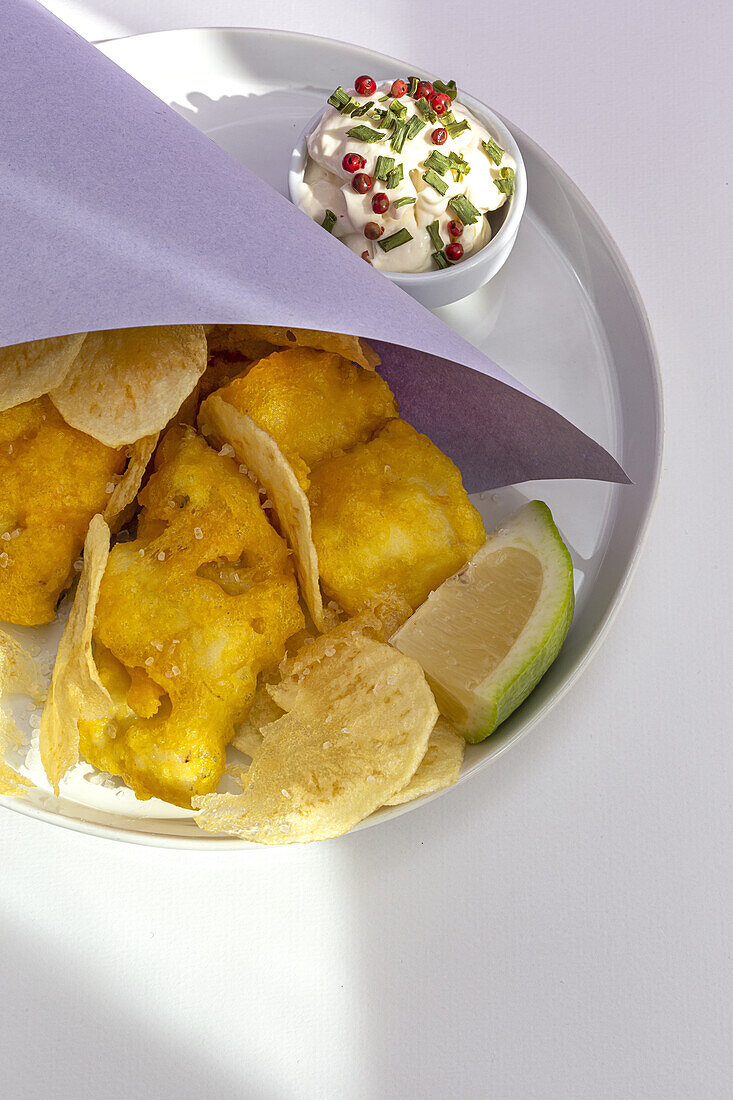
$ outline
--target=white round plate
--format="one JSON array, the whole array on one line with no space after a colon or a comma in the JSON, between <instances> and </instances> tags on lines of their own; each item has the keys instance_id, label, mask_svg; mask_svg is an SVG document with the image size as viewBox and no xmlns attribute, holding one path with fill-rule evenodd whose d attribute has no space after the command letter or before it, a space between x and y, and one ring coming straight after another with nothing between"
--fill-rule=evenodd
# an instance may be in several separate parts
<instances>
[{"instance_id":1,"label":"white round plate","mask_svg":"<svg viewBox=\"0 0 733 1100\"><path fill-rule=\"evenodd\" d=\"M462 779L474 773L527 732L568 689L601 640L635 567L655 496L661 460L662 420L660 381L653 340L641 300L623 260L597 215L559 167L533 142L509 123L524 155L528 179L528 205L513 253L496 278L469 298L436 311L441 318L616 455L634 483L629 487L577 481L528 483L475 498L489 528L523 501L537 497L547 501L572 551L576 572L577 609L571 631L557 661L527 701L482 745L468 746ZM379 81L417 68L348 44L297 34L243 29L165 31L103 43L103 52L284 194L294 138L335 86L366 70ZM2 800L6 806L56 824L101 836L159 846L238 850L253 845L200 832L188 813L156 801L138 802L127 788L112 789L89 781L90 768L82 766L72 776L59 800L40 787L25 800ZM382 821L420 805L381 810L359 827Z\"/></svg>"}]
</instances>

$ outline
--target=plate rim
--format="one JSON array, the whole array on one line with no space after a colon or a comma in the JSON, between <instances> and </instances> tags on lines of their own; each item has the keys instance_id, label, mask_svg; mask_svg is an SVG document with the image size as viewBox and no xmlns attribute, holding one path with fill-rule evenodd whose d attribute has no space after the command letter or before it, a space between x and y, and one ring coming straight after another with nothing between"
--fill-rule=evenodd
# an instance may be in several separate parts
<instances>
[{"instance_id":1,"label":"plate rim","mask_svg":"<svg viewBox=\"0 0 733 1100\"><path fill-rule=\"evenodd\" d=\"M645 547L660 491L666 430L663 385L657 346L650 320L636 281L617 243L601 217L571 177L543 147L512 122L501 116L521 144L529 145L553 168L589 220L618 269L619 276L628 294L647 348L652 395L656 414L656 435L647 496L641 509L633 546L590 641L551 696L526 722L484 759L477 761L470 771L462 772L455 784L409 803L380 811L356 825L351 834L395 819L403 814L424 806L464 783L514 746L542 721L574 685L601 647L629 590ZM0 796L0 806L66 830L98 838L150 847L194 851L235 852L261 850L271 847L233 837L203 833L186 836L138 830L71 817L9 797ZM395 57L344 40L303 32L257 27L224 25L200 27L184 27L115 36L94 40L92 44L100 48L125 42L203 33L232 33L244 37L266 36L301 42L305 40L358 51L362 55L401 65L406 64Z\"/></svg>"}]
</instances>

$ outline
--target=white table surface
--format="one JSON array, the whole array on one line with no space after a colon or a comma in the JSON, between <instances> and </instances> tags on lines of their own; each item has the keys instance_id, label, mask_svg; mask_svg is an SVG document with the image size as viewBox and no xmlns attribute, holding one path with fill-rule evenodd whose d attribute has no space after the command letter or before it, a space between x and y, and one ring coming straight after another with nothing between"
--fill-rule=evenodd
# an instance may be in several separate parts
<instances>
[{"instance_id":1,"label":"white table surface","mask_svg":"<svg viewBox=\"0 0 733 1100\"><path fill-rule=\"evenodd\" d=\"M0 1067L0 1094L15 1098L361 1097L622 1098L729 1098L733 1093L731 959L732 663L730 552L731 364L731 21L728 1L515 0L510 4L330 0L48 0L46 5L90 38L193 25L275 26L352 40L452 75L539 141L580 186L610 228L641 288L658 342L665 383L667 446L660 501L636 579L602 649L577 685L532 734L458 791L396 821L326 845L230 855L151 850L90 839L0 810Z\"/></svg>"}]
</instances>

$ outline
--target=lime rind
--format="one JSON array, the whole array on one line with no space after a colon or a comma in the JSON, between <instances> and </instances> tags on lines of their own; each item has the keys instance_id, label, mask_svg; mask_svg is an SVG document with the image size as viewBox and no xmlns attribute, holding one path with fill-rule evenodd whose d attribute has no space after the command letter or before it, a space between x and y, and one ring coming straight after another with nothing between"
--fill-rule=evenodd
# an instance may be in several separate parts
<instances>
[{"instance_id":1,"label":"lime rind","mask_svg":"<svg viewBox=\"0 0 733 1100\"><path fill-rule=\"evenodd\" d=\"M506 655L483 680L475 684L460 683L460 676L446 656L450 631L450 587L445 588L446 599L441 603L440 592L420 608L392 639L394 645L421 662L440 709L470 743L482 742L525 700L556 658L571 624L574 608L573 566L569 552L558 531L549 508L542 501L533 501L511 516L488 539L469 565L469 585L463 593L470 592L471 577L480 576L482 561L503 549L515 548L527 551L536 558L542 568L542 586L534 607L521 632ZM455 586L456 578L451 578L445 586ZM428 648L427 638L438 644ZM461 615L466 615L465 598ZM455 633L460 634L460 619ZM477 623L481 612L477 607Z\"/></svg>"}]
</instances>

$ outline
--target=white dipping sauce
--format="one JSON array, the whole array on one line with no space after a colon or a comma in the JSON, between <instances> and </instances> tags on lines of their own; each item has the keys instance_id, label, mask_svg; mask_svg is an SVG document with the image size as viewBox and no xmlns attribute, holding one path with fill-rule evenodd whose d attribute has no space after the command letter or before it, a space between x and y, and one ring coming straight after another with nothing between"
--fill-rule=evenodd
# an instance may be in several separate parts
<instances>
[{"instance_id":1,"label":"white dipping sauce","mask_svg":"<svg viewBox=\"0 0 733 1100\"><path fill-rule=\"evenodd\" d=\"M490 241L491 228L484 214L502 206L508 198L495 184L503 168L516 169L515 161L505 152L497 166L481 147L492 135L458 100L450 108L457 123L465 119L471 128L437 146L430 137L435 129L444 125L440 115L432 124L424 119L407 93L397 101L407 107L406 121L416 114L426 125L397 152L390 148L391 132L378 141L366 142L349 137L347 131L359 125L380 129L368 116L354 118L329 105L307 140L308 155L300 207L315 220L322 223L326 210L332 210L337 220L332 232L358 254L367 253L375 268L403 272L438 270L431 254L436 250L426 228L437 220L444 247L454 240L449 234L447 225L457 217L447 206L451 198L464 194L482 215L473 225L466 225L458 240L463 248L463 259ZM470 170L458 182L449 170L441 177L448 186L444 196L423 180L424 162L435 149L447 157L451 151L462 156ZM379 247L379 240L366 239L363 228L371 221L384 226L382 241L404 226L411 234L413 239L387 252ZM367 160L361 171L372 177L374 184L366 194L359 194L352 186L354 174L345 170L341 162L347 153L357 153ZM375 165L380 154L403 165L403 179L396 187L388 189L385 182L375 179ZM345 89L361 106L374 99L376 107L384 109L392 100L379 103L380 97L389 94L392 82L383 82L371 96L360 96L352 89ZM374 212L371 201L378 192L386 194L391 203L383 216ZM416 202L395 208L393 201L412 196Z\"/></svg>"}]
</instances>

